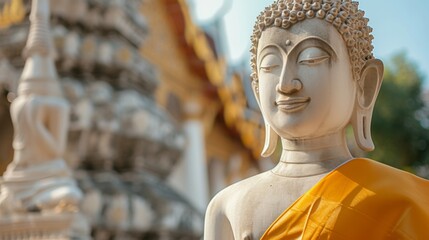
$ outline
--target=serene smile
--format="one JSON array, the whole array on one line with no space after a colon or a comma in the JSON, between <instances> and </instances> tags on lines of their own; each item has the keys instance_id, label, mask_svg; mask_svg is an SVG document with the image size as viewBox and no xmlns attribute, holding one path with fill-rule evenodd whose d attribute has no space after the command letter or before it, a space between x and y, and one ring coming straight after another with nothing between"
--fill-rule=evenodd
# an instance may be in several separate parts
<instances>
[{"instance_id":1,"label":"serene smile","mask_svg":"<svg viewBox=\"0 0 429 240\"><path fill-rule=\"evenodd\" d=\"M302 110L307 107L311 100L311 98L309 97L289 97L285 99L280 99L276 100L274 104L276 105L278 109L282 111L287 113L291 113L296 112Z\"/></svg>"}]
</instances>

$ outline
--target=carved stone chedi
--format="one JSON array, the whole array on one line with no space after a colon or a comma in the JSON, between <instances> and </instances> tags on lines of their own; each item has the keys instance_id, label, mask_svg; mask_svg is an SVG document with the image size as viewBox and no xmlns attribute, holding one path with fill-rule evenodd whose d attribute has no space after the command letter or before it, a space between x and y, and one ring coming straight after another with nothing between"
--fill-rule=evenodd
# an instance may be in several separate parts
<instances>
[{"instance_id":1,"label":"carved stone chedi","mask_svg":"<svg viewBox=\"0 0 429 240\"><path fill-rule=\"evenodd\" d=\"M49 30L49 0L33 0L32 5L30 34L24 51L25 65L18 88L18 95L11 105L11 114L15 132L13 143L14 153L14 158L4 174L1 185L0 212L3 221L11 216L38 228L38 237L49 238L51 233L58 237L59 232L65 231L64 235L84 237L86 235L87 227L85 221L79 220L78 207L82 194L63 158L65 149L68 129L69 109L68 102L63 98L53 60L55 56ZM48 230L46 221L56 222L58 224L64 223L65 230L60 228ZM26 229L21 229L16 231L31 231L30 227ZM10 230L13 237L14 231L12 226ZM73 226L73 222L81 224Z\"/></svg>"}]
</instances>

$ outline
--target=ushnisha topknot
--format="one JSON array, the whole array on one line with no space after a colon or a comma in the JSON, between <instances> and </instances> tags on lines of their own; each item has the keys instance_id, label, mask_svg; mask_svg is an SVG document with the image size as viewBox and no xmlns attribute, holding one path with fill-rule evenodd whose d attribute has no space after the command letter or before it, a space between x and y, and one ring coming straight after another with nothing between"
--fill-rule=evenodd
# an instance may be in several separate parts
<instances>
[{"instance_id":1,"label":"ushnisha topknot","mask_svg":"<svg viewBox=\"0 0 429 240\"><path fill-rule=\"evenodd\" d=\"M359 2L349 0L278 0L271 5L265 8L257 18L251 38L252 46L250 51L251 53L252 80L258 82L256 59L258 43L263 31L268 28L275 27L287 29L299 21L314 18L323 19L333 25L339 32L342 36L347 46L353 72L353 76L355 80L359 80L360 73L367 61L374 58L372 52L373 48L372 43L373 37L372 33L372 28L368 26L369 19L364 17L364 11L358 9Z\"/></svg>"}]
</instances>

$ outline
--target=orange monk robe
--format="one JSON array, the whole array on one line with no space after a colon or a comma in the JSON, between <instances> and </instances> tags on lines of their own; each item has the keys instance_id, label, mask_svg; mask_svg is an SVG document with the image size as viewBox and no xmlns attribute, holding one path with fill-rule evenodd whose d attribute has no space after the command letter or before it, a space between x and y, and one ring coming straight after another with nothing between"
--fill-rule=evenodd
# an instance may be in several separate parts
<instances>
[{"instance_id":1,"label":"orange monk robe","mask_svg":"<svg viewBox=\"0 0 429 240\"><path fill-rule=\"evenodd\" d=\"M325 177L310 190L289 207L266 231L261 240L292 239L335 239L354 240L385 239L416 239L429 240L429 181L422 179L410 174L368 159L354 159L336 169Z\"/></svg>"}]
</instances>

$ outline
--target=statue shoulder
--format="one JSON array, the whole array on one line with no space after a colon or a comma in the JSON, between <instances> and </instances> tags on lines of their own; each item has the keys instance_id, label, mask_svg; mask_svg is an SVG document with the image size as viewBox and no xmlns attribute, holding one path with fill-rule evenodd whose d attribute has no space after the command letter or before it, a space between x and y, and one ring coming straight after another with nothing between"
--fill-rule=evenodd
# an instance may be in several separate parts
<instances>
[{"instance_id":1,"label":"statue shoulder","mask_svg":"<svg viewBox=\"0 0 429 240\"><path fill-rule=\"evenodd\" d=\"M267 177L267 171L240 181L229 186L219 192L215 196L211 201L209 205L208 210L225 213L227 208L234 208L238 204L242 204L244 195L245 196L250 192L251 192L257 187L259 182Z\"/></svg>"},{"instance_id":2,"label":"statue shoulder","mask_svg":"<svg viewBox=\"0 0 429 240\"><path fill-rule=\"evenodd\" d=\"M245 202L243 198L245 196L257 185L266 173L262 173L252 177L245 179L226 188L219 192L210 202L206 212L205 221L205 231L204 240L215 240L219 239L232 240L234 239L233 227L231 224L231 217L234 210L241 210L240 206Z\"/></svg>"},{"instance_id":3,"label":"statue shoulder","mask_svg":"<svg viewBox=\"0 0 429 240\"><path fill-rule=\"evenodd\" d=\"M409 196L417 193L418 197L425 196L427 200L429 195L429 181L421 178L413 174L384 164L370 159L356 159L338 170L339 172L368 189L374 192L391 196ZM365 175L361 174L365 171ZM422 193L428 193L423 195Z\"/></svg>"}]
</instances>

